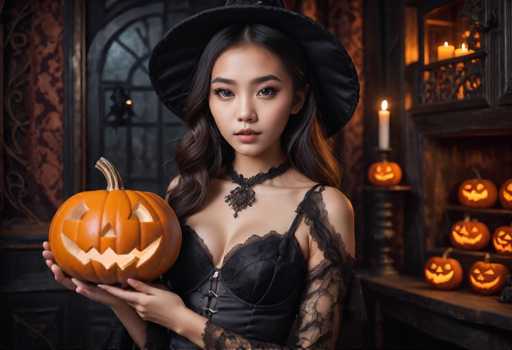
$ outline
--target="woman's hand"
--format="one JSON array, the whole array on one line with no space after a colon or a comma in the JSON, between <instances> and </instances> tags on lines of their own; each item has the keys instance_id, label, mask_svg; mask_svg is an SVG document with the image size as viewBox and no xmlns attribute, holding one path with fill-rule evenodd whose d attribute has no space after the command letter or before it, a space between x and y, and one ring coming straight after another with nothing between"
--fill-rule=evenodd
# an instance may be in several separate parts
<instances>
[{"instance_id":1,"label":"woman's hand","mask_svg":"<svg viewBox=\"0 0 512 350\"><path fill-rule=\"evenodd\" d=\"M91 284L83 282L75 278L68 278L57 264L55 264L53 254L50 249L48 242L44 240L43 245L43 250L42 255L45 259L46 264L54 275L54 279L63 286L80 294L94 301L104 304L113 308L119 307L128 305L124 301L105 291Z\"/></svg>"},{"instance_id":2,"label":"woman's hand","mask_svg":"<svg viewBox=\"0 0 512 350\"><path fill-rule=\"evenodd\" d=\"M187 309L180 296L162 287L154 285L147 284L137 280L132 279L128 279L127 282L135 291L126 290L112 286L98 284L98 286L112 295L122 300L134 308L138 315L144 320L154 322L172 330L176 331L178 324L179 315Z\"/></svg>"}]
</instances>

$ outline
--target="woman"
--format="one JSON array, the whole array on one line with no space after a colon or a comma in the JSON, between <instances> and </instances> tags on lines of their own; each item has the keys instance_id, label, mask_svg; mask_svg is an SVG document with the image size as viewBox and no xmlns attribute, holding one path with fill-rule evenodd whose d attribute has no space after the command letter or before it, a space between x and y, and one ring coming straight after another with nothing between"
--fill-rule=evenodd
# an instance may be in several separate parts
<instances>
[{"instance_id":1,"label":"woman","mask_svg":"<svg viewBox=\"0 0 512 350\"><path fill-rule=\"evenodd\" d=\"M150 65L150 75L155 89L164 103L187 123L189 129L178 146L176 157L179 174L170 184L166 198L177 213L183 230L183 242L179 258L163 279L166 287L128 280L133 291L105 285L94 286L65 277L53 258L45 241L43 254L57 281L87 297L110 306L137 345L146 348L267 349L296 348L325 349L334 347L340 325L340 310L354 253L353 212L349 200L339 191L340 173L324 136L331 135L348 121L357 103L358 83L351 61L338 43L318 26L304 17L276 6L228 4L223 7L205 11L184 21L170 30L154 50ZM302 33L287 32L287 28L295 28Z\"/></svg>"}]
</instances>

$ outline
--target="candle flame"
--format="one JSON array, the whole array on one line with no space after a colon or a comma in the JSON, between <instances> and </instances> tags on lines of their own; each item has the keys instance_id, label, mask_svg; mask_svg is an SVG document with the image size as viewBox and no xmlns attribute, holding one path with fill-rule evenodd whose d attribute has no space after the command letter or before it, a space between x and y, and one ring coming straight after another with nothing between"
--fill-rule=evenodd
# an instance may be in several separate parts
<instances>
[{"instance_id":1,"label":"candle flame","mask_svg":"<svg viewBox=\"0 0 512 350\"><path fill-rule=\"evenodd\" d=\"M125 104L129 106L133 104L133 101L130 99L129 99L125 101Z\"/></svg>"},{"instance_id":2,"label":"candle flame","mask_svg":"<svg viewBox=\"0 0 512 350\"><path fill-rule=\"evenodd\" d=\"M466 47L465 43L462 43L461 45L461 49L464 50L466 49Z\"/></svg>"},{"instance_id":3,"label":"candle flame","mask_svg":"<svg viewBox=\"0 0 512 350\"><path fill-rule=\"evenodd\" d=\"M446 47L448 47L448 43L446 40L444 43L445 48Z\"/></svg>"},{"instance_id":4,"label":"candle flame","mask_svg":"<svg viewBox=\"0 0 512 350\"><path fill-rule=\"evenodd\" d=\"M386 111L388 108L388 104L387 100L384 99L381 103L381 109L382 111Z\"/></svg>"}]
</instances>

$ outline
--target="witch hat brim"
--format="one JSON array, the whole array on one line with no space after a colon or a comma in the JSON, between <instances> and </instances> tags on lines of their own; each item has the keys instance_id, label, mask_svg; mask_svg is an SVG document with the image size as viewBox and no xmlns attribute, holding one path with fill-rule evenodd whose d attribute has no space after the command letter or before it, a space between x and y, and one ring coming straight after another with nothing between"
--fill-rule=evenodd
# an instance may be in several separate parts
<instances>
[{"instance_id":1,"label":"witch hat brim","mask_svg":"<svg viewBox=\"0 0 512 350\"><path fill-rule=\"evenodd\" d=\"M351 58L337 39L320 25L303 15L275 6L253 5L230 5L205 10L183 20L171 28L153 50L149 65L150 78L155 91L166 106L181 119L184 115L183 108L197 63L205 46L213 35L221 29L232 24L255 23L267 25L281 31L301 45L308 60L313 89L320 113L319 118L328 136L337 132L352 116L359 99L359 81Z\"/></svg>"}]
</instances>

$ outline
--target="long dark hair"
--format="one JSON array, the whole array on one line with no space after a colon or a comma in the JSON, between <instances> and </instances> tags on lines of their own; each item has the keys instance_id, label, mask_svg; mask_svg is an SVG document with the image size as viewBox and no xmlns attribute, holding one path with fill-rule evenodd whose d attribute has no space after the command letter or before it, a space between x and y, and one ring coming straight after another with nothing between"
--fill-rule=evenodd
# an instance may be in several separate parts
<instances>
[{"instance_id":1,"label":"long dark hair","mask_svg":"<svg viewBox=\"0 0 512 350\"><path fill-rule=\"evenodd\" d=\"M234 151L221 135L210 112L208 102L211 74L214 63L223 51L237 44L244 43L252 43L261 45L279 57L292 78L294 90L307 89L304 104L299 114L289 119L281 137L281 145L291 165L313 181L336 187L341 185L341 171L318 120L319 113L312 89L306 88L310 83L308 69L304 55L299 45L281 32L268 26L259 24L235 24L222 29L211 38L199 59L186 102L184 120L188 128L176 149L176 160L179 178L177 185L167 192L166 199L176 212L179 218L188 216L200 210L205 203L211 178L221 177L224 173L227 165L234 160Z\"/></svg>"}]
</instances>

